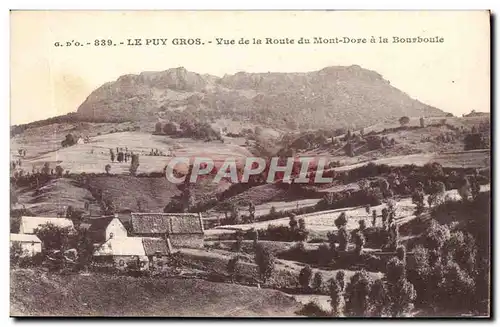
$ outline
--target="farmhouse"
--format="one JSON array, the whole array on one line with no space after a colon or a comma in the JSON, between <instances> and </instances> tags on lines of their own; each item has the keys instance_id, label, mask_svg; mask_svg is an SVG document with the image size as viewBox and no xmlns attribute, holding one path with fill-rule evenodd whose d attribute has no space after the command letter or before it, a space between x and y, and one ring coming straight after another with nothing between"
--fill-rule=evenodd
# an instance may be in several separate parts
<instances>
[{"instance_id":1,"label":"farmhouse","mask_svg":"<svg viewBox=\"0 0 500 327\"><path fill-rule=\"evenodd\" d=\"M42 251L42 244L40 239L36 235L24 234L10 234L10 245L19 244L24 253L20 256L33 256Z\"/></svg>"},{"instance_id":2,"label":"farmhouse","mask_svg":"<svg viewBox=\"0 0 500 327\"><path fill-rule=\"evenodd\" d=\"M21 219L20 229L19 234L34 234L35 229L39 228L43 225L48 224L52 224L52 225L64 228L65 227L74 228L73 222L70 219L53 217L38 217L22 216Z\"/></svg>"},{"instance_id":3,"label":"farmhouse","mask_svg":"<svg viewBox=\"0 0 500 327\"><path fill-rule=\"evenodd\" d=\"M134 236L153 237L164 237L169 248L175 247L198 248L202 248L204 240L204 232L201 214L185 213L131 213L131 219L132 233Z\"/></svg>"},{"instance_id":4,"label":"farmhouse","mask_svg":"<svg viewBox=\"0 0 500 327\"><path fill-rule=\"evenodd\" d=\"M86 230L88 237L95 243L101 244L107 241L112 238L123 238L128 236L126 229L120 220L116 215L108 216L97 218L92 219L88 221L88 223L82 225L81 227Z\"/></svg>"},{"instance_id":5,"label":"farmhouse","mask_svg":"<svg viewBox=\"0 0 500 327\"><path fill-rule=\"evenodd\" d=\"M105 263L112 264L119 269L125 269L129 265L133 265L137 264L140 269L144 270L149 268L149 260L144 249L142 237L125 237L123 238L112 238L108 240L100 246L94 251L94 261L98 263Z\"/></svg>"}]
</instances>

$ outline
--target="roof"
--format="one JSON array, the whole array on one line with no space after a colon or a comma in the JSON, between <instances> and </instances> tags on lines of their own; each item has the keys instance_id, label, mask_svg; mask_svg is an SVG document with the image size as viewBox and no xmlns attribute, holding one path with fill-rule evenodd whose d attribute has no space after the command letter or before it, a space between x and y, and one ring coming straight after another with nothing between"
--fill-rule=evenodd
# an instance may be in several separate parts
<instances>
[{"instance_id":1,"label":"roof","mask_svg":"<svg viewBox=\"0 0 500 327\"><path fill-rule=\"evenodd\" d=\"M105 217L95 218L88 221L89 225L90 223L89 231L105 231L105 230L110 223L114 218L114 216L107 216Z\"/></svg>"},{"instance_id":2,"label":"roof","mask_svg":"<svg viewBox=\"0 0 500 327\"><path fill-rule=\"evenodd\" d=\"M25 234L34 234L34 230L42 225L49 223L59 227L69 227L73 228L73 222L69 219L65 218L51 217L39 217L21 216L21 226L20 230Z\"/></svg>"},{"instance_id":3,"label":"roof","mask_svg":"<svg viewBox=\"0 0 500 327\"><path fill-rule=\"evenodd\" d=\"M13 242L30 242L41 243L41 241L36 235L28 234L12 234L11 232L10 237L10 241Z\"/></svg>"},{"instance_id":4,"label":"roof","mask_svg":"<svg viewBox=\"0 0 500 327\"><path fill-rule=\"evenodd\" d=\"M137 234L159 234L163 233L176 234L204 234L201 215L194 213L131 213L131 223L133 232Z\"/></svg>"},{"instance_id":5,"label":"roof","mask_svg":"<svg viewBox=\"0 0 500 327\"><path fill-rule=\"evenodd\" d=\"M126 256L145 256L144 246L141 237L129 237L125 238L114 238L110 239L99 247L94 253L95 256L106 256L110 255L119 256L119 255Z\"/></svg>"},{"instance_id":6,"label":"roof","mask_svg":"<svg viewBox=\"0 0 500 327\"><path fill-rule=\"evenodd\" d=\"M143 240L144 251L148 256L157 254L158 253L165 255L169 254L169 250L166 241L160 238L154 238L144 237Z\"/></svg>"}]
</instances>

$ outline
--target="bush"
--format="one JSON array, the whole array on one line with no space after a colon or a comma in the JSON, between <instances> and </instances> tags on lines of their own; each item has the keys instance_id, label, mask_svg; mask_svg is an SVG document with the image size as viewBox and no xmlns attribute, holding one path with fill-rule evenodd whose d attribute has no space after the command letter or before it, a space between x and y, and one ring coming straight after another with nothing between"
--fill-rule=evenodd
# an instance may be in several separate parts
<instances>
[{"instance_id":1,"label":"bush","mask_svg":"<svg viewBox=\"0 0 500 327\"><path fill-rule=\"evenodd\" d=\"M324 311L318 304L317 302L311 301L310 300L299 312L298 310L297 314L310 317L326 317L330 316L328 312Z\"/></svg>"}]
</instances>

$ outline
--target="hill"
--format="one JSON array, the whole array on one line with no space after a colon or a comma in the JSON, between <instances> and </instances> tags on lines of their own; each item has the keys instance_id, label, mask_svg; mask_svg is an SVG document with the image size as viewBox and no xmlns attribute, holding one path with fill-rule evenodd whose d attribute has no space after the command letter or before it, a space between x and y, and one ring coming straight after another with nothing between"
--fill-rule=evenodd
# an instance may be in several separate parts
<instances>
[{"instance_id":1,"label":"hill","mask_svg":"<svg viewBox=\"0 0 500 327\"><path fill-rule=\"evenodd\" d=\"M279 291L260 289L232 284L215 283L202 280L165 278L140 278L94 274L84 275L59 275L25 269L11 270L10 296L11 302L10 313L14 316L134 316L162 317L193 316L199 317L242 316L250 317L255 316L294 316L294 314L302 306L290 297Z\"/></svg>"},{"instance_id":2,"label":"hill","mask_svg":"<svg viewBox=\"0 0 500 327\"><path fill-rule=\"evenodd\" d=\"M342 66L328 67L318 71L303 73L251 73L241 72L220 78L215 76L198 74L181 67L159 72L144 72L137 75L126 75L119 77L116 81L107 83L93 91L77 110L80 119L111 121L109 120L124 121L155 120L161 117L176 121L188 116L216 119L229 118L240 121L247 121L266 126L291 128L348 127L362 127L380 122L388 118L398 118L402 116L445 116L444 112L413 99L403 92L394 87L378 73L354 65L349 67Z\"/></svg>"}]
</instances>

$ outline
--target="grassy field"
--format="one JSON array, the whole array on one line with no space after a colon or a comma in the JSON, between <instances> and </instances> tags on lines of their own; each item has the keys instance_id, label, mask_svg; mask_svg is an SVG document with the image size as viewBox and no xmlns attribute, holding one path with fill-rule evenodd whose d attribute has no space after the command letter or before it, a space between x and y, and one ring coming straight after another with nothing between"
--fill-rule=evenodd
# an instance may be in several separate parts
<instances>
[{"instance_id":1,"label":"grassy field","mask_svg":"<svg viewBox=\"0 0 500 327\"><path fill-rule=\"evenodd\" d=\"M243 316L268 316L277 317L294 316L301 306L290 296L278 291L230 284L216 283L201 280L164 278L139 278L93 274L85 275L59 275L25 269L11 270L10 314L14 316L130 316L164 317L171 316L220 317Z\"/></svg>"},{"instance_id":2,"label":"grassy field","mask_svg":"<svg viewBox=\"0 0 500 327\"><path fill-rule=\"evenodd\" d=\"M65 132L54 134L49 133L46 137L38 141L35 136L29 138L23 135L12 139L12 157L17 158L16 151L20 148L27 148L27 155L22 164L22 168L30 172L33 166L39 170L47 161L53 169L57 165L61 165L64 170L68 170L72 173L103 173L105 165L110 163L112 174L129 174L130 162L126 163L111 162L109 150L113 149L116 155L116 148L122 148L139 155L140 166L137 173L162 172L164 168L172 158L172 156L190 158L196 156L210 158L215 161L222 161L229 157L238 159L252 155L247 149L231 142L221 143L217 141L207 142L183 138L172 138L165 136L142 132L124 132L101 135L91 137L90 143L82 144L77 144L71 147L61 148L60 143ZM165 154L165 156L150 156L151 149L157 149Z\"/></svg>"},{"instance_id":3,"label":"grassy field","mask_svg":"<svg viewBox=\"0 0 500 327\"><path fill-rule=\"evenodd\" d=\"M51 181L36 191L28 187L17 189L16 192L18 199L18 206L23 206L34 214L42 216L54 216L59 212L64 212L65 207L70 206L77 208L83 209L85 202L90 202L91 211L95 213L101 209L93 202L95 200L90 192L81 186L75 181L69 178L60 178Z\"/></svg>"},{"instance_id":4,"label":"grassy field","mask_svg":"<svg viewBox=\"0 0 500 327\"><path fill-rule=\"evenodd\" d=\"M315 234L323 235L327 232L337 230L334 221L343 211L348 217L347 229L352 230L359 227L359 220L364 219L367 226L371 226L371 213L367 214L363 206L358 207L344 208L317 212L296 216L296 219L304 218L306 223L307 228L311 233L310 237L315 237ZM253 228L258 229L265 229L270 225L277 225L288 226L289 222L289 217L247 224L233 225L228 225L217 227L216 230L248 230ZM416 217L412 214L415 210L415 206L412 202L411 198L402 198L396 201L396 218L400 221L407 221ZM370 210L377 210L378 216L375 226L381 225L381 211L387 204L382 204L378 206L372 206ZM460 199L457 190L449 190L444 194L451 199ZM481 186L481 192L486 192L490 190L490 184ZM211 234L210 231L208 234L215 237L216 233Z\"/></svg>"},{"instance_id":5,"label":"grassy field","mask_svg":"<svg viewBox=\"0 0 500 327\"><path fill-rule=\"evenodd\" d=\"M424 153L384 158L371 161L373 163L379 165L384 164L391 166L400 166L413 164L418 166L422 166L431 162L436 162L447 168L485 168L490 166L491 154L491 150L488 149L484 150L479 150L465 151L446 153ZM338 172L347 171L366 165L369 162L362 162L335 168L333 169Z\"/></svg>"}]
</instances>

